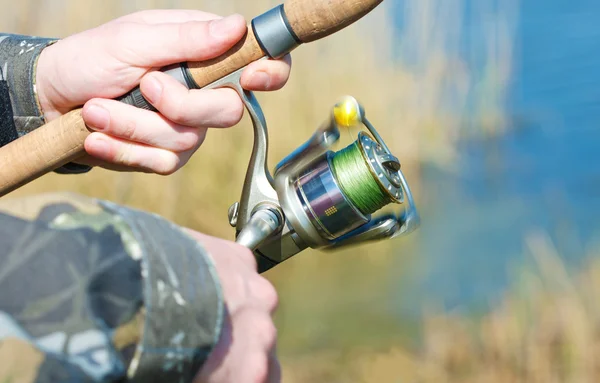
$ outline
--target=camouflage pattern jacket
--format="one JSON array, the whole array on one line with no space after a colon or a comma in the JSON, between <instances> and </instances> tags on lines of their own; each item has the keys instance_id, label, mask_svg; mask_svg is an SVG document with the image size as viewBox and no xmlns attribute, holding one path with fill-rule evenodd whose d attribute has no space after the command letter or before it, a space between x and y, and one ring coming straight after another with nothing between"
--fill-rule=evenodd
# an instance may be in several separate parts
<instances>
[{"instance_id":1,"label":"camouflage pattern jacket","mask_svg":"<svg viewBox=\"0 0 600 383\"><path fill-rule=\"evenodd\" d=\"M220 338L224 307L219 281L210 258L201 245L180 228L156 215L77 195L50 194L18 199L6 197L0 200L0 383L24 382L190 382ZM0 147L40 126L44 122L35 95L35 65L40 52L51 40L23 36L0 34ZM67 165L60 172L76 173L89 170L76 165Z\"/></svg>"}]
</instances>

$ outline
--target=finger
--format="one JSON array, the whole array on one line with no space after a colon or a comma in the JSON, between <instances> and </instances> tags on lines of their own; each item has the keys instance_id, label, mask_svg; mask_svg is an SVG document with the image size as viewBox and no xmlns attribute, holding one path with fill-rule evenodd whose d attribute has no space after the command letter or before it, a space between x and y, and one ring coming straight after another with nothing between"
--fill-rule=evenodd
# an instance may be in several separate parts
<instances>
[{"instance_id":1,"label":"finger","mask_svg":"<svg viewBox=\"0 0 600 383\"><path fill-rule=\"evenodd\" d=\"M234 339L244 337L246 342L237 350L243 351L243 357L238 366L236 373L239 373L239 378L233 381L272 382L270 375L273 371L271 369L271 353L276 344L277 332L272 319L269 315L260 310L248 309L243 309L231 314L234 332Z\"/></svg>"},{"instance_id":2,"label":"finger","mask_svg":"<svg viewBox=\"0 0 600 383\"><path fill-rule=\"evenodd\" d=\"M73 162L94 167L101 167L108 170L120 172L133 172L152 173L156 173L149 169L141 169L125 165L120 165L105 161L87 154ZM180 167L187 163L191 157L195 152L201 144L203 140L200 141L196 148L178 154L180 161Z\"/></svg>"},{"instance_id":3,"label":"finger","mask_svg":"<svg viewBox=\"0 0 600 383\"><path fill-rule=\"evenodd\" d=\"M244 267L253 272L256 273L256 260L253 254L249 249L234 242L206 235L192 230L188 230L206 249L213 259L218 270L239 270L239 265L244 265Z\"/></svg>"},{"instance_id":4,"label":"finger","mask_svg":"<svg viewBox=\"0 0 600 383\"><path fill-rule=\"evenodd\" d=\"M87 165L93 167L100 167L108 170L120 172L132 172L151 173L151 171L146 170L142 170L126 166L113 164L109 162L101 160L88 154L87 154L79 158L74 162L78 164Z\"/></svg>"},{"instance_id":5,"label":"finger","mask_svg":"<svg viewBox=\"0 0 600 383\"><path fill-rule=\"evenodd\" d=\"M86 139L84 143L84 148L88 154L100 160L122 167L135 168L141 171L150 172L162 175L168 175L173 173L185 164L177 154L167 150L152 147L130 142L98 132L92 132Z\"/></svg>"},{"instance_id":6,"label":"finger","mask_svg":"<svg viewBox=\"0 0 600 383\"><path fill-rule=\"evenodd\" d=\"M173 78L163 72L152 72L143 77L140 83L140 89L144 97L162 114L168 119L178 124L187 126L224 127L230 127L238 123L242 118L244 109L240 98L233 89L210 89L190 90Z\"/></svg>"},{"instance_id":7,"label":"finger","mask_svg":"<svg viewBox=\"0 0 600 383\"><path fill-rule=\"evenodd\" d=\"M191 21L183 23L170 23L147 25L143 25L135 23L127 24L122 28L116 28L117 32L115 37L120 51L129 56L121 58L133 65L149 67L161 67L169 64L187 61L204 61L218 56L226 52L242 38L247 30L244 18L239 15L232 15L225 18L208 21Z\"/></svg>"},{"instance_id":8,"label":"finger","mask_svg":"<svg viewBox=\"0 0 600 383\"><path fill-rule=\"evenodd\" d=\"M287 82L289 78L291 70L291 56L289 54L278 60L262 60L251 63L243 72L240 81L243 88L252 91L272 91L281 89Z\"/></svg>"},{"instance_id":9,"label":"finger","mask_svg":"<svg viewBox=\"0 0 600 383\"><path fill-rule=\"evenodd\" d=\"M226 310L223 329L221 337L215 348L196 376L193 382L269 382L273 381L270 376L270 350L264 345L264 341L260 339L262 325L255 326L265 321L265 314L252 310L244 310L235 315L231 314L227 306ZM225 299L230 300L231 296ZM266 320L272 323L271 319Z\"/></svg>"},{"instance_id":10,"label":"finger","mask_svg":"<svg viewBox=\"0 0 600 383\"><path fill-rule=\"evenodd\" d=\"M190 127L179 125L168 120L159 114L154 112L134 107L114 100L100 99L92 99L84 105L82 115L86 124L90 129L129 141L138 143L179 153L188 151L196 148L199 142L203 140L206 133L206 127Z\"/></svg>"},{"instance_id":11,"label":"finger","mask_svg":"<svg viewBox=\"0 0 600 383\"><path fill-rule=\"evenodd\" d=\"M253 338L250 342L254 351L262 351L266 356L271 354L277 343L277 330L271 315L262 309L258 309L252 305L247 303L236 310L232 310L231 314L234 326L238 325L243 327L247 326L251 328L247 336Z\"/></svg>"},{"instance_id":12,"label":"finger","mask_svg":"<svg viewBox=\"0 0 600 383\"><path fill-rule=\"evenodd\" d=\"M214 14L197 10L169 9L165 9L161 10L144 10L126 15L115 20L115 22L133 22L149 24L174 23L182 23L192 21L206 21L223 18L221 16Z\"/></svg>"}]
</instances>

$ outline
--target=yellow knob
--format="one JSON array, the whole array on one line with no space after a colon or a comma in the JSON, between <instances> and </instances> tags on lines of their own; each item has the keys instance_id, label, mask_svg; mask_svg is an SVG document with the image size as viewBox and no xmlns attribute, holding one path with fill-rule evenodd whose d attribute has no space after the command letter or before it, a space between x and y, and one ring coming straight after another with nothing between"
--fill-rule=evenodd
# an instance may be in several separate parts
<instances>
[{"instance_id":1,"label":"yellow knob","mask_svg":"<svg viewBox=\"0 0 600 383\"><path fill-rule=\"evenodd\" d=\"M333 113L336 124L348 128L356 125L360 123L362 119L361 112L361 108L358 102L355 98L350 96L346 96L335 105L333 109Z\"/></svg>"}]
</instances>

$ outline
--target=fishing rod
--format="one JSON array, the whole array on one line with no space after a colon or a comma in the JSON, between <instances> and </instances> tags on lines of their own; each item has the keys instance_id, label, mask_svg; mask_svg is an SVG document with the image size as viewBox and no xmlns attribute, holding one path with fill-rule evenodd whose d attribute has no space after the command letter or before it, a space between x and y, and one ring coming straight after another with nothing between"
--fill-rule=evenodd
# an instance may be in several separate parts
<instances>
[{"instance_id":1,"label":"fishing rod","mask_svg":"<svg viewBox=\"0 0 600 383\"><path fill-rule=\"evenodd\" d=\"M303 44L318 40L339 31L363 17L384 0L288 0L282 4L254 18L245 37L226 53L212 60L177 64L161 69L191 89L233 88L239 94L251 118L254 131L254 142L240 201L231 206L228 213L230 224L236 228L236 241L254 251L261 273L307 248L334 249L367 241L387 239L410 233L419 225L419 218L411 193L397 157L393 155L379 134L366 118L363 108L354 97L347 96L335 104L329 117L310 139L280 163L272 175L267 167L268 137L265 117L253 93L242 88L240 84L241 73L248 64L257 60L281 58ZM4 165L0 168L0 197L43 175L85 155L84 141L91 132L84 123L80 109L75 109L1 148L0 153ZM339 138L339 128L363 127L356 141L345 149L335 152L329 150ZM145 100L138 87L118 99L123 102L143 109L156 110ZM400 204L406 207L398 214L372 214L391 204Z\"/></svg>"}]
</instances>

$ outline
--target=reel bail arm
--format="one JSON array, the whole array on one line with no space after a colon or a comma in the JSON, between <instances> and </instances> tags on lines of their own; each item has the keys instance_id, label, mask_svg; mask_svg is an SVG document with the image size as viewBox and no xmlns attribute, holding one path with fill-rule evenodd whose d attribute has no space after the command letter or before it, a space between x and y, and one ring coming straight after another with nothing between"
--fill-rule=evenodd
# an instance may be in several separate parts
<instances>
[{"instance_id":1,"label":"reel bail arm","mask_svg":"<svg viewBox=\"0 0 600 383\"><path fill-rule=\"evenodd\" d=\"M405 176L401 170L400 162L391 152L375 128L366 117L362 106L358 105L353 107L360 111L357 120L365 126L373 136L386 154L380 156L382 164L389 169L396 172L397 178L393 178L392 182L401 186L408 206L400 211L397 215L391 214L385 214L374 218L367 224L349 233L337 241L331 248L337 248L350 245L358 244L362 242L386 239L391 239L400 236L409 234L416 230L420 225L420 217L417 211L413 196ZM351 100L347 102L355 102Z\"/></svg>"}]
</instances>

